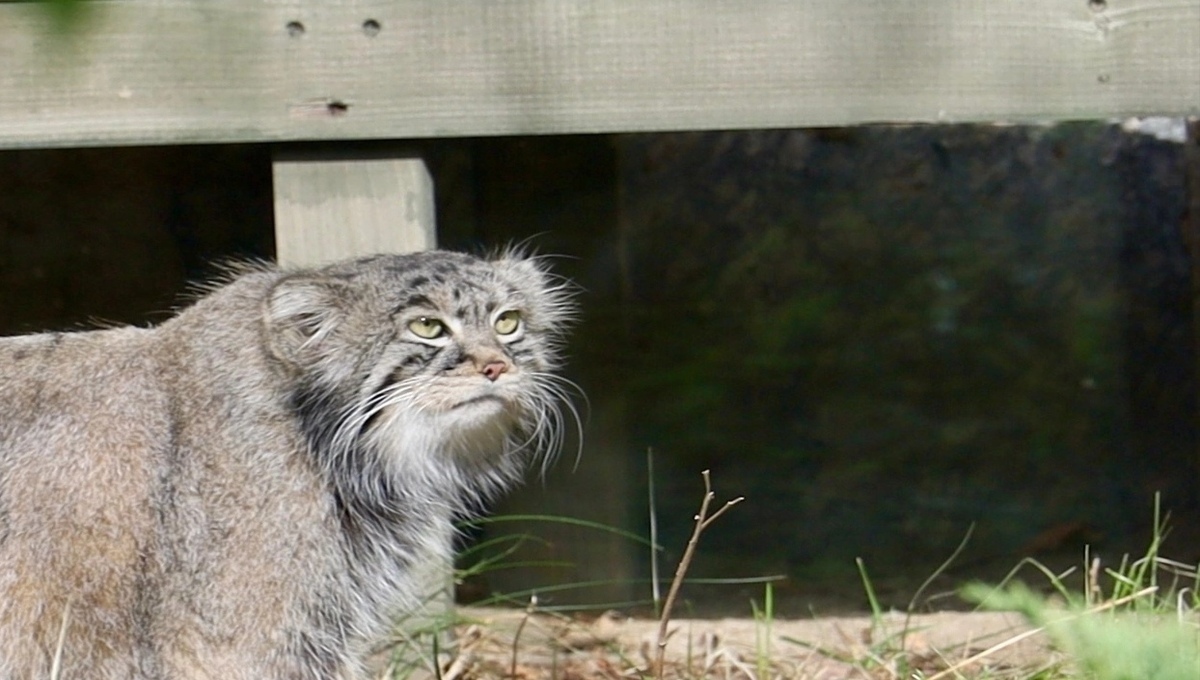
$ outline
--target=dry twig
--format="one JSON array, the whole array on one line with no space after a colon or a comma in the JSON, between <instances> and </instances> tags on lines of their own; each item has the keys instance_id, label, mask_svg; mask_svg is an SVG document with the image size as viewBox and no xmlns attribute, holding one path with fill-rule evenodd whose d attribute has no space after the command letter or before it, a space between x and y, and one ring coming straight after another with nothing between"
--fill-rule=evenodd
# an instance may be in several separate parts
<instances>
[{"instance_id":1,"label":"dry twig","mask_svg":"<svg viewBox=\"0 0 1200 680\"><path fill-rule=\"evenodd\" d=\"M515 679L517 675L519 645L523 631L527 623L534 613L538 603L536 594L532 594L526 608L525 613L517 627L512 644L512 653L511 660L510 677Z\"/></svg>"},{"instance_id":2,"label":"dry twig","mask_svg":"<svg viewBox=\"0 0 1200 680\"><path fill-rule=\"evenodd\" d=\"M699 512L694 518L695 522L693 531L677 567L661 613L656 640L657 650L653 671L654 677L663 678L665 650L668 642L668 628L672 609L695 552L701 534L709 525L733 506L744 500L744 497L738 497L728 501L714 513L708 514L710 504L715 496L711 489L710 470L705 470L701 473L704 481L705 491Z\"/></svg>"}]
</instances>

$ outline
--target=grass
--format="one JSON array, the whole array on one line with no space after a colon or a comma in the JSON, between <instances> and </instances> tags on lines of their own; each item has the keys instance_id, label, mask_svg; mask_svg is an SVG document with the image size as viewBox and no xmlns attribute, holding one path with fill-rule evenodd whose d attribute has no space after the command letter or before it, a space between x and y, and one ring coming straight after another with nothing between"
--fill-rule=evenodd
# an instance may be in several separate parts
<instances>
[{"instance_id":1,"label":"grass","mask_svg":"<svg viewBox=\"0 0 1200 680\"><path fill-rule=\"evenodd\" d=\"M943 574L967 543L970 531L947 561L923 583L904 612L887 611L881 603L865 562L855 561L870 614L862 618L796 622L777 620L775 583L764 582L761 601L748 601L748 618L733 622L673 621L672 610L705 529L740 498L711 511L713 491L705 473L705 494L690 538L664 601L654 589L646 603L657 606L658 620L628 621L618 615L580 616L542 609L534 593L505 599L522 604L521 609L468 611L453 622L456 640L433 628L405 638L407 654L395 654L383 678L434 677L440 680L520 680L608 678L715 680L806 680L820 678L858 678L868 680L1197 680L1200 676L1200 580L1196 566L1178 563L1161 556L1168 525L1155 500L1153 536L1144 554L1107 565L1085 551L1080 569L1057 574L1035 560L1023 560L998 584L969 583L960 589L961 598L978 605L978 612L951 621L1005 620L998 612L1011 612L1009 618L974 636L946 634L946 618L916 613L916 604L933 579ZM497 569L526 537L491 543L500 555L478 556L474 569ZM1017 579L1032 572L1037 591ZM654 542L630 535L644 545Z\"/></svg>"},{"instance_id":2,"label":"grass","mask_svg":"<svg viewBox=\"0 0 1200 680\"><path fill-rule=\"evenodd\" d=\"M752 600L751 606L756 624L755 647L755 656L756 680L768 680L770 677L772 653L772 623L774 619L774 583L767 583L764 588L764 599L761 608Z\"/></svg>"},{"instance_id":3,"label":"grass","mask_svg":"<svg viewBox=\"0 0 1200 680\"><path fill-rule=\"evenodd\" d=\"M1196 680L1200 675L1200 574L1195 566L1185 565L1162 557L1160 551L1168 530L1156 497L1153 536L1145 554L1136 559L1123 558L1115 568L1105 568L1098 558L1088 559L1083 593L1073 593L1064 586L1060 577L1047 574L1058 598L1050 599L1037 595L1019 582L993 587L972 584L963 589L963 596L986 607L1020 612L1035 629L1044 632L1071 661L1072 669L1078 676L1098 680Z\"/></svg>"}]
</instances>

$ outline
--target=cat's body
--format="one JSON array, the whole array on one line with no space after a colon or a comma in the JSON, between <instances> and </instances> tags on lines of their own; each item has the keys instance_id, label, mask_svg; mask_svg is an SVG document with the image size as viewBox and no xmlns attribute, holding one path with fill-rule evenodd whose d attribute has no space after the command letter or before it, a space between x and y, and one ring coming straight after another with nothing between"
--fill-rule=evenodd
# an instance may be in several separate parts
<instances>
[{"instance_id":1,"label":"cat's body","mask_svg":"<svg viewBox=\"0 0 1200 680\"><path fill-rule=\"evenodd\" d=\"M458 254L438 252L404 256L383 256L290 274L267 268L246 271L160 326L0 339L0 678L43 678L58 662L62 678L360 678L363 661L397 616L421 606L412 565L449 556L453 520L513 480L532 455L557 443L556 345L571 309L565 293L534 261L508 257L489 262Z\"/></svg>"}]
</instances>

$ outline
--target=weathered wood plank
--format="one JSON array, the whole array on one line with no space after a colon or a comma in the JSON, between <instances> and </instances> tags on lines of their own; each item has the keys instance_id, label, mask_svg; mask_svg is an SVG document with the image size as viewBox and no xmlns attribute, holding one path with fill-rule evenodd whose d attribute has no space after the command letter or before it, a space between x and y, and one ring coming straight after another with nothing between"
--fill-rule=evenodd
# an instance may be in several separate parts
<instances>
[{"instance_id":1,"label":"weathered wood plank","mask_svg":"<svg viewBox=\"0 0 1200 680\"><path fill-rule=\"evenodd\" d=\"M0 3L0 147L411 137L840 125L877 121L944 121L1081 119L1147 114L1200 115L1200 0L708 0L584 0L455 0L110 0L91 4L82 32L65 41L54 39L42 10L30 3Z\"/></svg>"},{"instance_id":2,"label":"weathered wood plank","mask_svg":"<svg viewBox=\"0 0 1200 680\"><path fill-rule=\"evenodd\" d=\"M336 155L280 152L273 162L277 260L284 265L309 265L380 252L411 252L435 247L434 187L425 163L420 158Z\"/></svg>"}]
</instances>

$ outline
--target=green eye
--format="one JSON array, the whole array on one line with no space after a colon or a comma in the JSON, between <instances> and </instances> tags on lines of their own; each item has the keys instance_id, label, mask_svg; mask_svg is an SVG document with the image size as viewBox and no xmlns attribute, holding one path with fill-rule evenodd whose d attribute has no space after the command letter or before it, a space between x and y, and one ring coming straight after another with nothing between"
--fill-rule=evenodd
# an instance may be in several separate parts
<instances>
[{"instance_id":1,"label":"green eye","mask_svg":"<svg viewBox=\"0 0 1200 680\"><path fill-rule=\"evenodd\" d=\"M519 312L515 310L511 310L503 312L499 315L494 323L494 328L499 335L510 335L516 332L520 326L521 322L521 317Z\"/></svg>"},{"instance_id":2,"label":"green eye","mask_svg":"<svg viewBox=\"0 0 1200 680\"><path fill-rule=\"evenodd\" d=\"M425 339L434 339L440 337L445 334L445 326L440 320L430 317L420 317L408 323L409 330L419 337Z\"/></svg>"}]
</instances>

